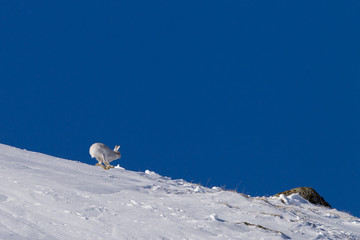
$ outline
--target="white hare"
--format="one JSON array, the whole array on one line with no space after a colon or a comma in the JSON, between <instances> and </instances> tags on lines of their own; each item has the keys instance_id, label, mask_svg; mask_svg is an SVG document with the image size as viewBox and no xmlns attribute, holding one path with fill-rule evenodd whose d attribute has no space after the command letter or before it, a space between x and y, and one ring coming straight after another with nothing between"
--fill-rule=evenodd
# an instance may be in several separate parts
<instances>
[{"instance_id":1,"label":"white hare","mask_svg":"<svg viewBox=\"0 0 360 240\"><path fill-rule=\"evenodd\" d=\"M116 145L114 149L115 150L112 150L104 144L102 143L95 143L90 147L89 152L92 158L97 158L95 159L99 162L95 166L100 166L107 170L107 169L112 168L114 168L114 166L110 165L110 161L111 162L122 157L119 151L120 145Z\"/></svg>"}]
</instances>

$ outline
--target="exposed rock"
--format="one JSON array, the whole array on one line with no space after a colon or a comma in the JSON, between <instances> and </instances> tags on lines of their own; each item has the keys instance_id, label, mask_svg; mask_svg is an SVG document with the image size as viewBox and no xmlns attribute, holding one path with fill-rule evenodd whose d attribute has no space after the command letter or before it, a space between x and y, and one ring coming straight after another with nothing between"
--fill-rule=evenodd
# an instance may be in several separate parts
<instances>
[{"instance_id":1,"label":"exposed rock","mask_svg":"<svg viewBox=\"0 0 360 240\"><path fill-rule=\"evenodd\" d=\"M313 188L305 187L298 187L300 188L296 188L286 191L273 195L275 196L279 196L283 193L286 197L287 196L298 193L301 197L307 200L311 203L315 204L320 205L331 208L331 205L327 202L325 201L323 197L316 192Z\"/></svg>"},{"instance_id":2,"label":"exposed rock","mask_svg":"<svg viewBox=\"0 0 360 240\"><path fill-rule=\"evenodd\" d=\"M283 239L291 239L290 237L281 232L276 230L270 229L261 225L249 223L250 222L240 222L236 224L244 224L248 226L256 227L260 229L276 233L282 236Z\"/></svg>"}]
</instances>

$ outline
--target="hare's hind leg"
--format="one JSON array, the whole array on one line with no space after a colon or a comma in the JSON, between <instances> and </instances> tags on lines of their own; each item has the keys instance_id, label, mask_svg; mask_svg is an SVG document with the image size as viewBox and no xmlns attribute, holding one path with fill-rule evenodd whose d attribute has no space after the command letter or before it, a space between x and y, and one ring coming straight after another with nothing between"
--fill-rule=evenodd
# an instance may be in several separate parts
<instances>
[{"instance_id":1,"label":"hare's hind leg","mask_svg":"<svg viewBox=\"0 0 360 240\"><path fill-rule=\"evenodd\" d=\"M104 169L107 170L107 167L105 166L101 163L97 163L94 165L99 166L100 166Z\"/></svg>"},{"instance_id":2,"label":"hare's hind leg","mask_svg":"<svg viewBox=\"0 0 360 240\"><path fill-rule=\"evenodd\" d=\"M104 161L104 157L102 156L100 156L98 160L97 158L98 161L99 162L94 165L99 166L100 166L104 169L107 170L106 166L105 166L102 164L106 161Z\"/></svg>"}]
</instances>

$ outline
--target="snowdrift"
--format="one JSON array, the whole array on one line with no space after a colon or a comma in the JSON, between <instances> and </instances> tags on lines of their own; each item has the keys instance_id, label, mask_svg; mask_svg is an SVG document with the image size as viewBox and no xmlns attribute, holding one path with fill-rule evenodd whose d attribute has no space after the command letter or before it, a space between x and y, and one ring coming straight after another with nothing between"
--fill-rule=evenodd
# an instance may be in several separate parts
<instances>
[{"instance_id":1,"label":"snowdrift","mask_svg":"<svg viewBox=\"0 0 360 240\"><path fill-rule=\"evenodd\" d=\"M173 180L150 171L142 172L133 172L120 168L116 168L106 171L98 167L19 149L0 144L0 239L12 239L16 240L31 239L73 239L226 239L360 239L360 219L343 212L311 204L297 195L274 197L252 197L229 191L224 191L219 188L207 188L181 180Z\"/></svg>"}]
</instances>

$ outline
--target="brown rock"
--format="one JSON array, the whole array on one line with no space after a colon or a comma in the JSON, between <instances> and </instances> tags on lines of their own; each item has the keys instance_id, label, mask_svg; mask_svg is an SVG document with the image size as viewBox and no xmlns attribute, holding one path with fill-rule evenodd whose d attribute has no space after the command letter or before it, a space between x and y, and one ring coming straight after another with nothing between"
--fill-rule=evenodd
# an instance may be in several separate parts
<instances>
[{"instance_id":1,"label":"brown rock","mask_svg":"<svg viewBox=\"0 0 360 240\"><path fill-rule=\"evenodd\" d=\"M320 205L331 208L331 205L327 202L325 201L323 197L318 194L313 188L305 187L298 187L300 188L296 188L286 191L273 195L275 196L279 196L283 193L286 197L287 196L298 193L301 197L307 200L311 203L318 205Z\"/></svg>"}]
</instances>

